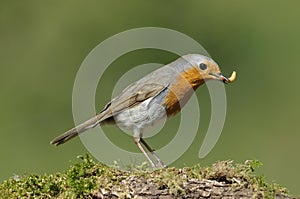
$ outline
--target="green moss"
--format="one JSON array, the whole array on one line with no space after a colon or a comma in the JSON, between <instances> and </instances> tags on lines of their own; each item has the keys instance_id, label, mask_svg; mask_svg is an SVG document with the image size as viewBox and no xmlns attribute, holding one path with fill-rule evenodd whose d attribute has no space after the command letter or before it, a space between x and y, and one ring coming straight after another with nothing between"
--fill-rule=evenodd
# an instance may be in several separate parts
<instances>
[{"instance_id":1,"label":"green moss","mask_svg":"<svg viewBox=\"0 0 300 199\"><path fill-rule=\"evenodd\" d=\"M169 193L174 195L179 194L185 194L185 188L187 181L193 179L200 180L204 179L209 180L214 180L232 185L233 188L239 189L242 187L246 187L250 189L255 193L267 198L272 198L277 194L287 193L287 190L276 184L267 183L264 177L254 175L253 172L256 168L262 165L259 161L247 161L243 164L233 164L232 161L223 161L217 162L210 167L201 167L197 165L180 169L174 168L163 169L154 171L147 169L145 164L138 167L132 167L127 171L121 171L114 167L108 167L100 163L95 163L90 156L86 155L85 157L80 156L81 162L74 164L64 173L58 173L47 175L32 175L24 176L18 179L11 178L3 182L0 186L0 196L3 198L51 198L55 197L60 198L82 198L91 197L92 194L100 190L113 190L120 193L122 197L127 197L128 193L128 184L132 185L132 181L139 183L153 184L157 190L164 189L168 189Z\"/></svg>"},{"instance_id":2,"label":"green moss","mask_svg":"<svg viewBox=\"0 0 300 199\"><path fill-rule=\"evenodd\" d=\"M79 157L83 162L74 164L71 168L64 173L57 173L49 175L36 175L34 174L17 179L12 178L5 181L0 186L0 196L3 198L49 198L53 197L72 198L84 197L89 195L92 190L96 189L97 183L97 176L102 174L101 173L107 168L99 163L97 165L88 155L85 157Z\"/></svg>"}]
</instances>

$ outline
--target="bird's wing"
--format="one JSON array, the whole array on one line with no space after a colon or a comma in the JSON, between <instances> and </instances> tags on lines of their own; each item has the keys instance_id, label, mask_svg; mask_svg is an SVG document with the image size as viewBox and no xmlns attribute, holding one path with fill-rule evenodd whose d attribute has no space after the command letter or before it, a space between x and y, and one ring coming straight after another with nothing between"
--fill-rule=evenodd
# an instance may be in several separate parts
<instances>
[{"instance_id":1,"label":"bird's wing","mask_svg":"<svg viewBox=\"0 0 300 199\"><path fill-rule=\"evenodd\" d=\"M156 96L163 91L168 88L168 83L163 84L153 83L150 83L146 84L142 84L137 86L133 89L130 89L130 87L127 87L123 92L108 103L104 108L98 115L100 122L105 120L115 115L128 108L134 107L135 106L152 97ZM131 90L131 92L128 91Z\"/></svg>"}]
</instances>

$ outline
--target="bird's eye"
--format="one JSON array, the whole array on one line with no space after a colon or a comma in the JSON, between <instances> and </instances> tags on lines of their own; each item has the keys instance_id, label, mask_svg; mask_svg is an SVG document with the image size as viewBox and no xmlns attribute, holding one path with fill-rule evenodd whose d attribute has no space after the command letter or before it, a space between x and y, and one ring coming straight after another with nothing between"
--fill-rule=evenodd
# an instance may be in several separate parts
<instances>
[{"instance_id":1,"label":"bird's eye","mask_svg":"<svg viewBox=\"0 0 300 199\"><path fill-rule=\"evenodd\" d=\"M206 70L207 69L207 65L204 63L200 63L199 67L200 67L201 70Z\"/></svg>"}]
</instances>

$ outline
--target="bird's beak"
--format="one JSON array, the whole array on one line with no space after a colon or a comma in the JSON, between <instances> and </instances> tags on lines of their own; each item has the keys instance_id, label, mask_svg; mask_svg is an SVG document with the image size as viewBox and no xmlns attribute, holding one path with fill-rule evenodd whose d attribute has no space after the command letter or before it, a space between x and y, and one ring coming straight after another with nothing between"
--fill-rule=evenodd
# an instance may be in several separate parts
<instances>
[{"instance_id":1,"label":"bird's beak","mask_svg":"<svg viewBox=\"0 0 300 199\"><path fill-rule=\"evenodd\" d=\"M216 79L221 81L226 84L228 83L228 78L223 75L224 74L219 73L215 74L216 73L209 73L210 75L216 78Z\"/></svg>"},{"instance_id":2,"label":"bird's beak","mask_svg":"<svg viewBox=\"0 0 300 199\"><path fill-rule=\"evenodd\" d=\"M214 77L226 84L229 83L233 82L236 78L236 73L234 70L231 76L232 77L227 78L227 77L220 73L217 74L213 73L209 73L210 75Z\"/></svg>"}]
</instances>

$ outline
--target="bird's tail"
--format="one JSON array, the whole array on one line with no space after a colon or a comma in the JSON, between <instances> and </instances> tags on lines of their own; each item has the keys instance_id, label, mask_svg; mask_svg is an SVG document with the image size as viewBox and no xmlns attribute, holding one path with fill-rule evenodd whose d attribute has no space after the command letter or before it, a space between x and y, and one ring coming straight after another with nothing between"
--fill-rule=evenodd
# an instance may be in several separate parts
<instances>
[{"instance_id":1,"label":"bird's tail","mask_svg":"<svg viewBox=\"0 0 300 199\"><path fill-rule=\"evenodd\" d=\"M98 115L94 117L79 125L69 130L57 137L53 139L53 140L49 143L57 146L64 143L82 133L87 130L95 127L99 124L101 120L99 120Z\"/></svg>"}]
</instances>

